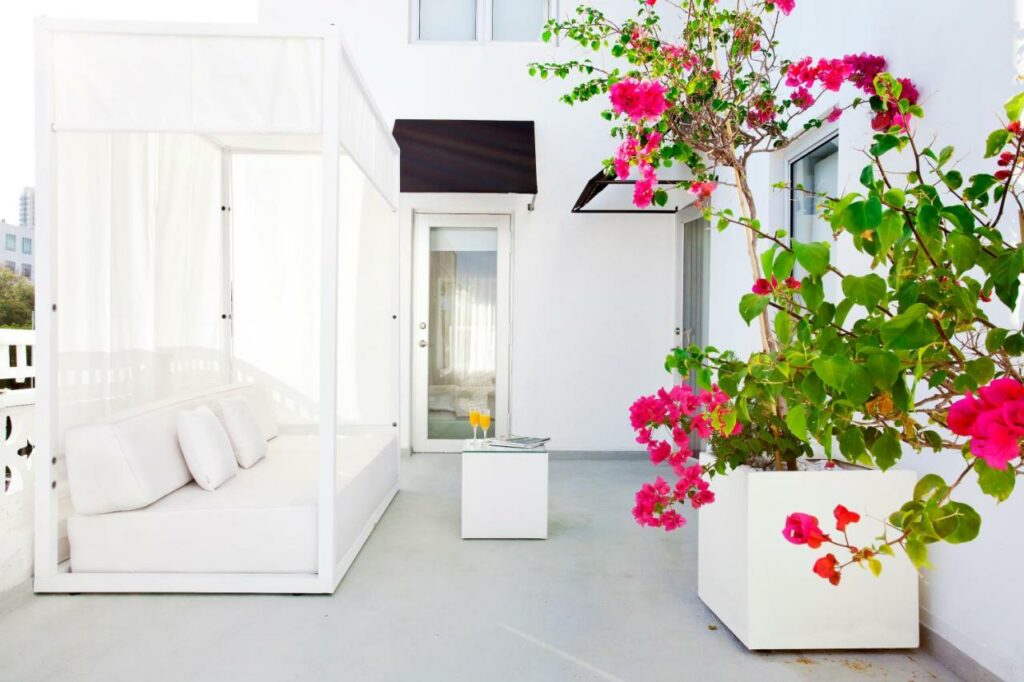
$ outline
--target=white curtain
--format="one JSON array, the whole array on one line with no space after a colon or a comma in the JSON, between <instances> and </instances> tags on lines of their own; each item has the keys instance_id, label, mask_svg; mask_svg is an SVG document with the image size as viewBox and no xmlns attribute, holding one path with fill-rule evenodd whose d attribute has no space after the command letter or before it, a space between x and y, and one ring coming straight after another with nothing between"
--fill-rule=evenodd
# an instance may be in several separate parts
<instances>
[{"instance_id":1,"label":"white curtain","mask_svg":"<svg viewBox=\"0 0 1024 682\"><path fill-rule=\"evenodd\" d=\"M226 381L226 322L221 319L223 283L219 151L200 138L188 135L64 133L57 135L56 218L57 254L57 372L61 430L103 417L115 411L192 388Z\"/></svg>"},{"instance_id":2,"label":"white curtain","mask_svg":"<svg viewBox=\"0 0 1024 682\"><path fill-rule=\"evenodd\" d=\"M492 251L432 251L431 256L431 344L433 355L431 371L431 383L437 385L482 386L494 384L496 365L497 297L496 253Z\"/></svg>"}]
</instances>

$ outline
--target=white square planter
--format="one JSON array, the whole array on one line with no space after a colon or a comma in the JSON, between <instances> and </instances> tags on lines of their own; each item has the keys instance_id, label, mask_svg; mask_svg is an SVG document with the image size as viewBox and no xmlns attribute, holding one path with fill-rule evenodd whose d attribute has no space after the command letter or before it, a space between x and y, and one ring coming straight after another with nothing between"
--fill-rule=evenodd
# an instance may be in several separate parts
<instances>
[{"instance_id":1,"label":"white square planter","mask_svg":"<svg viewBox=\"0 0 1024 682\"><path fill-rule=\"evenodd\" d=\"M835 532L833 510L838 503L862 515L861 521L846 528L854 546L864 546L883 533L882 520L912 497L917 474L910 471L841 470L797 472L756 471L743 468L712 480L716 501L699 511L698 592L701 599L749 649L820 649L917 648L919 641L918 573L898 547L894 557L880 557L884 568L879 578L855 565L844 569L840 586L834 586L811 571L815 560L831 552L843 563L850 557L847 550L825 544L817 550L791 544L781 534L788 514L801 511L816 516L824 533Z\"/></svg>"}]
</instances>

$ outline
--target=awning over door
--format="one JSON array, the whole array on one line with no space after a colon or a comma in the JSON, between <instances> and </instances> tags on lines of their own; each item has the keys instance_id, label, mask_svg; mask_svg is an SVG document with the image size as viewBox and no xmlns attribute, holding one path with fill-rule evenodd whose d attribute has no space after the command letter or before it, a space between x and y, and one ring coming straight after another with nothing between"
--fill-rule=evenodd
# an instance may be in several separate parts
<instances>
[{"instance_id":1,"label":"awning over door","mask_svg":"<svg viewBox=\"0 0 1024 682\"><path fill-rule=\"evenodd\" d=\"M535 132L533 121L432 120L417 119L397 119L392 132L401 149L400 192L445 193L513 193L535 195L537 190Z\"/></svg>"}]
</instances>

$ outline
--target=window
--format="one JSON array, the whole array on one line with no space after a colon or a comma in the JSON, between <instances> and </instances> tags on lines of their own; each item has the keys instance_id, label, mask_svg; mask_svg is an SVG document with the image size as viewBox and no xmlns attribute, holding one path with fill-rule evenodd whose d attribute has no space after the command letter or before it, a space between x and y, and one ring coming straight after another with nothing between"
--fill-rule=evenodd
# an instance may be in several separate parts
<instances>
[{"instance_id":1,"label":"window","mask_svg":"<svg viewBox=\"0 0 1024 682\"><path fill-rule=\"evenodd\" d=\"M419 7L416 37L422 41L477 41L477 9L478 0L415 0Z\"/></svg>"},{"instance_id":2,"label":"window","mask_svg":"<svg viewBox=\"0 0 1024 682\"><path fill-rule=\"evenodd\" d=\"M7 251L15 251L17 239L16 235L8 233L6 236L6 241L5 245Z\"/></svg>"},{"instance_id":3,"label":"window","mask_svg":"<svg viewBox=\"0 0 1024 682\"><path fill-rule=\"evenodd\" d=\"M17 273L17 269L16 264L14 261L5 261L5 267L12 272Z\"/></svg>"},{"instance_id":4,"label":"window","mask_svg":"<svg viewBox=\"0 0 1024 682\"><path fill-rule=\"evenodd\" d=\"M22 238L22 253L28 255L32 254L32 238Z\"/></svg>"},{"instance_id":5,"label":"window","mask_svg":"<svg viewBox=\"0 0 1024 682\"><path fill-rule=\"evenodd\" d=\"M556 0L412 0L412 37L414 41L427 42L540 42L544 24L552 16Z\"/></svg>"},{"instance_id":6,"label":"window","mask_svg":"<svg viewBox=\"0 0 1024 682\"><path fill-rule=\"evenodd\" d=\"M493 6L491 24L493 41L535 42L540 41L540 37L548 17L548 0L492 0Z\"/></svg>"},{"instance_id":7,"label":"window","mask_svg":"<svg viewBox=\"0 0 1024 682\"><path fill-rule=\"evenodd\" d=\"M793 240L805 243L830 240L832 233L831 227L821 216L822 193L835 198L838 192L838 137L832 137L812 149L792 162L790 166L791 201L790 228L790 235ZM798 265L796 276L801 277L806 274Z\"/></svg>"},{"instance_id":8,"label":"window","mask_svg":"<svg viewBox=\"0 0 1024 682\"><path fill-rule=\"evenodd\" d=\"M22 264L21 273L25 278L31 279L32 275L32 268L31 264Z\"/></svg>"}]
</instances>

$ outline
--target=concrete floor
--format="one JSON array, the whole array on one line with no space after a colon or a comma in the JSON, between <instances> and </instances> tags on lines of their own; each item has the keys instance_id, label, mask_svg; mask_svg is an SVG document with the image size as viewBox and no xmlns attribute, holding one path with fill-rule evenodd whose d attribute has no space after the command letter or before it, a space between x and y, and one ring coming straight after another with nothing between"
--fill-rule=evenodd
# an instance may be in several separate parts
<instances>
[{"instance_id":1,"label":"concrete floor","mask_svg":"<svg viewBox=\"0 0 1024 682\"><path fill-rule=\"evenodd\" d=\"M634 526L629 512L634 490L652 475L649 463L620 460L554 460L551 465L550 539L546 541L463 541L459 539L459 458L453 455L418 455L404 462L403 488L334 596L29 596L0 615L0 680L16 682L51 681L272 681L442 682L615 681L952 680L956 678L923 653L908 651L877 653L748 653L696 597L696 527L671 535Z\"/></svg>"}]
</instances>

